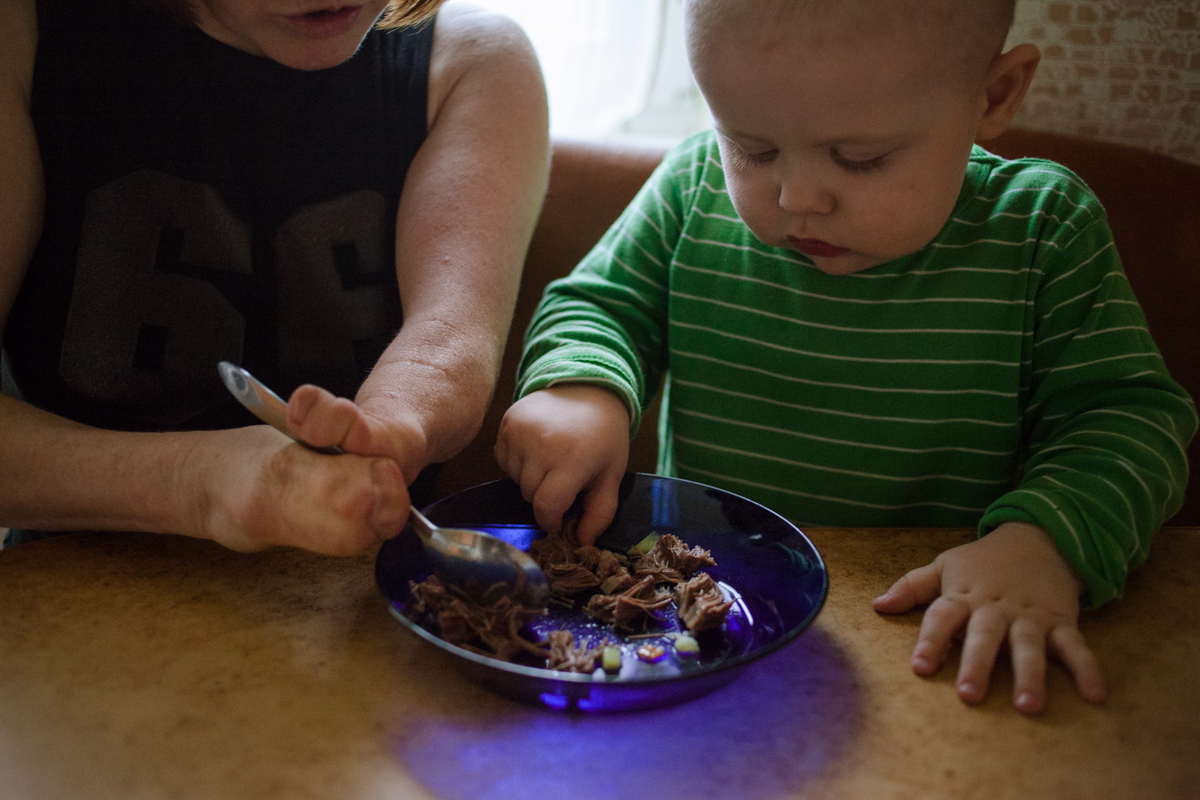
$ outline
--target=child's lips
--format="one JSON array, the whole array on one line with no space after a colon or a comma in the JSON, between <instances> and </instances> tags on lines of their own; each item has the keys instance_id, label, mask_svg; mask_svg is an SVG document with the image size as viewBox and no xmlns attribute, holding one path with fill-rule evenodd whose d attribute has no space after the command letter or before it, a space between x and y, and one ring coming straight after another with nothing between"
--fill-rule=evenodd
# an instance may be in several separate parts
<instances>
[{"instance_id":1,"label":"child's lips","mask_svg":"<svg viewBox=\"0 0 1200 800\"><path fill-rule=\"evenodd\" d=\"M792 237L788 236L788 240L796 250L806 255L815 257L832 258L851 252L846 248L839 247L817 239Z\"/></svg>"},{"instance_id":2,"label":"child's lips","mask_svg":"<svg viewBox=\"0 0 1200 800\"><path fill-rule=\"evenodd\" d=\"M349 5L345 6L337 6L300 14L290 15L286 18L291 26L310 38L321 39L339 36L351 30L363 6L358 5Z\"/></svg>"}]
</instances>

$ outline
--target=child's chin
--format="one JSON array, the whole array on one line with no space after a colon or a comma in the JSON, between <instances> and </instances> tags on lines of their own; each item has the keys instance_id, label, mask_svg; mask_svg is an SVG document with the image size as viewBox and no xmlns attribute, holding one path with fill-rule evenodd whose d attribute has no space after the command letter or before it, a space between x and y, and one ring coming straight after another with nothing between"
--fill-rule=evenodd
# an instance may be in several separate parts
<instances>
[{"instance_id":1,"label":"child's chin","mask_svg":"<svg viewBox=\"0 0 1200 800\"><path fill-rule=\"evenodd\" d=\"M825 274L834 276L849 275L869 269L883 262L854 254L847 254L834 258L810 257L817 269Z\"/></svg>"}]
</instances>

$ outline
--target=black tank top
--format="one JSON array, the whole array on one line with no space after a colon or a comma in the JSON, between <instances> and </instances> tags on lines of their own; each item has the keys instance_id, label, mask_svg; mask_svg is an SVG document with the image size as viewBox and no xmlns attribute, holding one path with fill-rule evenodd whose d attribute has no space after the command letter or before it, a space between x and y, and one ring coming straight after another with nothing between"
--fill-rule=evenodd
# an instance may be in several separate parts
<instances>
[{"instance_id":1,"label":"black tank top","mask_svg":"<svg viewBox=\"0 0 1200 800\"><path fill-rule=\"evenodd\" d=\"M338 67L312 72L294 70L224 45L201 32L125 3L40 0L32 111L45 172L46 206L43 234L9 318L3 344L23 399L58 414L100 427L128 430L233 427L255 421L229 397L216 372L219 360L238 362L284 395L305 381L351 398L401 323L394 253L395 215L407 168L424 139L432 23L401 32L370 32L356 55Z\"/></svg>"}]
</instances>

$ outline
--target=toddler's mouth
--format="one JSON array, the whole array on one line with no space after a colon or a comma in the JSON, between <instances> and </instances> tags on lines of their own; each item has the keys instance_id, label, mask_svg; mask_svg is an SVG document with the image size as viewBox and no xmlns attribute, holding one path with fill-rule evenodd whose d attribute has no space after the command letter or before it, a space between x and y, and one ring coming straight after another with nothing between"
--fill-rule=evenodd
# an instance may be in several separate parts
<instances>
[{"instance_id":1,"label":"toddler's mouth","mask_svg":"<svg viewBox=\"0 0 1200 800\"><path fill-rule=\"evenodd\" d=\"M849 253L849 249L836 246L818 239L789 237L788 240L796 250L811 257L834 258Z\"/></svg>"}]
</instances>

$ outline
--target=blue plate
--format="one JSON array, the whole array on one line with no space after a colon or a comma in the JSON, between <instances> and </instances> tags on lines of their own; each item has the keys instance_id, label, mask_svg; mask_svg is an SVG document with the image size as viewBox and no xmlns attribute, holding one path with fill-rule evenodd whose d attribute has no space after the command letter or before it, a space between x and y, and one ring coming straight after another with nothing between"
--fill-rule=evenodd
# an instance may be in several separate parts
<instances>
[{"instance_id":1,"label":"blue plate","mask_svg":"<svg viewBox=\"0 0 1200 800\"><path fill-rule=\"evenodd\" d=\"M817 615L828 593L828 573L816 548L797 527L762 505L725 491L694 482L637 473L624 476L616 518L596 544L623 554L650 533L673 534L689 545L710 550L718 566L707 569L733 604L724 627L700 635L700 657L676 656L670 643L680 626L673 610L659 615L658 638L619 637L626 652L618 674L573 674L505 662L449 644L404 615L412 581L421 581L431 573L418 536L409 527L382 546L376 561L376 581L393 614L414 633L457 657L455 662L468 678L515 700L556 708L589 711L633 710L673 704L706 694L732 681L749 663L776 650L801 633ZM506 480L479 485L436 502L422 510L437 525L485 530L525 550L542 534L516 483ZM579 608L550 603L547 617L529 624L536 639L550 629L569 628L578 641L615 637L610 628L598 626ZM632 653L644 643L661 643L669 655L658 663L646 664Z\"/></svg>"}]
</instances>

